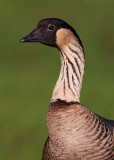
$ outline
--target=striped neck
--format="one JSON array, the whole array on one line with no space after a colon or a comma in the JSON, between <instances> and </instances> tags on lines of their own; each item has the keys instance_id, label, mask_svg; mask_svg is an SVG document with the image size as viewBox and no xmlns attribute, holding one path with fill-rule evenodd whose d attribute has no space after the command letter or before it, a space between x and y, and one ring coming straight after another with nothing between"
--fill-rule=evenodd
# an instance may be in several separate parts
<instances>
[{"instance_id":1,"label":"striped neck","mask_svg":"<svg viewBox=\"0 0 114 160\"><path fill-rule=\"evenodd\" d=\"M76 43L71 43L71 42L66 45L60 50L61 64L62 64L60 73L59 78L55 86L52 97L51 102L55 102L58 100L60 100L68 102L80 102L79 97L80 99L80 92L82 84L83 77L84 71L84 64L85 62L83 49L82 48L76 40Z\"/></svg>"}]
</instances>

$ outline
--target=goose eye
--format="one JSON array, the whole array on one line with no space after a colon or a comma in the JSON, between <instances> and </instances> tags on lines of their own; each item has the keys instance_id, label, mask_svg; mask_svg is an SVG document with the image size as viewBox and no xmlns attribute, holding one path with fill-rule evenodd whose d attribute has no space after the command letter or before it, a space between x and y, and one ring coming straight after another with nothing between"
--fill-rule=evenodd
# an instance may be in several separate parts
<instances>
[{"instance_id":1,"label":"goose eye","mask_svg":"<svg viewBox=\"0 0 114 160\"><path fill-rule=\"evenodd\" d=\"M56 27L53 25L49 25L48 28L49 31L51 31Z\"/></svg>"}]
</instances>

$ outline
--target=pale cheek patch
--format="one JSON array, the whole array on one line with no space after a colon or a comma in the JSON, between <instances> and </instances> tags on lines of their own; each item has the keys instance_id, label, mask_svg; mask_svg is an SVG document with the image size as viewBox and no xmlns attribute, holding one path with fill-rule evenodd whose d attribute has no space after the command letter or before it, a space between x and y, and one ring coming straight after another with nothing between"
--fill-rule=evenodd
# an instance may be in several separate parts
<instances>
[{"instance_id":1,"label":"pale cheek patch","mask_svg":"<svg viewBox=\"0 0 114 160\"><path fill-rule=\"evenodd\" d=\"M56 33L56 43L58 47L58 48L63 49L65 45L67 45L73 38L74 40L74 36L72 32L68 29L61 28L63 29L59 29Z\"/></svg>"}]
</instances>

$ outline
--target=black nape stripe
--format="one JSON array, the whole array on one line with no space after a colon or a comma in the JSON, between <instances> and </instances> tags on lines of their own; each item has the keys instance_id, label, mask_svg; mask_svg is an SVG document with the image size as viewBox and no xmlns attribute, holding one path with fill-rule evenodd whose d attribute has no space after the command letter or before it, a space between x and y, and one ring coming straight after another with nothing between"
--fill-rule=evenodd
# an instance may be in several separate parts
<instances>
[{"instance_id":1,"label":"black nape stripe","mask_svg":"<svg viewBox=\"0 0 114 160\"><path fill-rule=\"evenodd\" d=\"M73 75L72 76L72 82L75 87L76 85ZM75 92L76 90L74 86Z\"/></svg>"},{"instance_id":2,"label":"black nape stripe","mask_svg":"<svg viewBox=\"0 0 114 160\"><path fill-rule=\"evenodd\" d=\"M81 74L80 67L76 58L74 58L76 64L78 68L78 70L81 76Z\"/></svg>"},{"instance_id":3,"label":"black nape stripe","mask_svg":"<svg viewBox=\"0 0 114 160\"><path fill-rule=\"evenodd\" d=\"M66 63L66 72L67 78L68 86L71 90L70 86L69 77L68 69L68 65Z\"/></svg>"},{"instance_id":4,"label":"black nape stripe","mask_svg":"<svg viewBox=\"0 0 114 160\"><path fill-rule=\"evenodd\" d=\"M65 53L65 52L62 51L66 57L66 58L68 61L68 62L71 66L73 70L73 72L74 72L79 83L80 83L80 79L77 74L75 68L73 64L69 59Z\"/></svg>"},{"instance_id":5,"label":"black nape stripe","mask_svg":"<svg viewBox=\"0 0 114 160\"><path fill-rule=\"evenodd\" d=\"M69 74L68 69L68 65L66 63L66 70L67 78L68 82L67 80L68 84L68 86L71 91L72 91L73 95L75 95L71 87L70 86Z\"/></svg>"},{"instance_id":6,"label":"black nape stripe","mask_svg":"<svg viewBox=\"0 0 114 160\"><path fill-rule=\"evenodd\" d=\"M77 55L80 60L81 60L81 58L78 53L79 52L74 51L71 47L70 49L70 46L68 46L69 50L73 53Z\"/></svg>"},{"instance_id":7,"label":"black nape stripe","mask_svg":"<svg viewBox=\"0 0 114 160\"><path fill-rule=\"evenodd\" d=\"M75 74L78 81L79 82L80 82L80 78L78 76L74 67L74 66L71 61L67 58L69 63L70 63L71 67L72 67L73 71Z\"/></svg>"},{"instance_id":8,"label":"black nape stripe","mask_svg":"<svg viewBox=\"0 0 114 160\"><path fill-rule=\"evenodd\" d=\"M64 62L63 67L63 71L61 80L63 80L64 74L65 61ZM60 52L63 59L64 59L63 53L61 52Z\"/></svg>"}]
</instances>

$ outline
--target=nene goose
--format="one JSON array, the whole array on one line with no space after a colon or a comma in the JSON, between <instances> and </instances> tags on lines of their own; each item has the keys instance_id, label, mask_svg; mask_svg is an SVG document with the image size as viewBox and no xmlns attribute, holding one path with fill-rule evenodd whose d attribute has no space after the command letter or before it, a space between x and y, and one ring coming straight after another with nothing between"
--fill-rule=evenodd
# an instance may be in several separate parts
<instances>
[{"instance_id":1,"label":"nene goose","mask_svg":"<svg viewBox=\"0 0 114 160\"><path fill-rule=\"evenodd\" d=\"M80 92L82 84L84 69L85 60L84 55L84 50L80 39L75 30L68 24L62 20L57 18L47 18L49 19L44 19L39 22L36 29L27 36L21 39L21 42L40 42L50 46L55 47L60 51L61 63L61 68L59 78L56 84L53 92L52 97L48 110L47 117L48 137L45 144L43 151L42 160L114 160L114 121L109 120L101 117L93 113L86 108L80 104Z\"/></svg>"}]
</instances>

